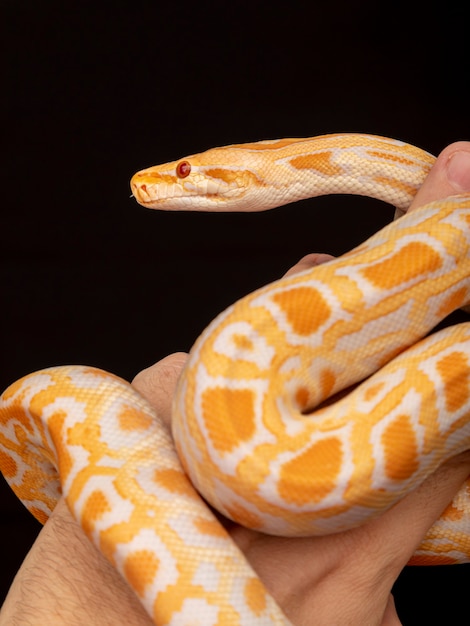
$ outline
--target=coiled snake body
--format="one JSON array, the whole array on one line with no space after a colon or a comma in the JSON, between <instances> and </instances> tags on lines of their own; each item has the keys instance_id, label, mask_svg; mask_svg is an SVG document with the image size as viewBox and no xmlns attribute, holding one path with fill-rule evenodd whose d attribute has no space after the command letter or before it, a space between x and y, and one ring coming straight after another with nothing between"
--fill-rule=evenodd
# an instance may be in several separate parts
<instances>
[{"instance_id":1,"label":"coiled snake body","mask_svg":"<svg viewBox=\"0 0 470 626\"><path fill-rule=\"evenodd\" d=\"M174 400L173 433L176 446L148 403L125 381L95 368L72 366L46 369L22 378L3 393L0 411L0 468L16 493L39 520L46 521L61 492L87 534L132 586L156 624L288 624L286 618L197 491L221 513L249 527L272 534L299 536L337 532L361 524L392 506L447 459L468 448L470 437L470 325L462 324L421 339L447 314L470 301L470 197L462 195L428 205L401 218L340 259L266 286L228 308L203 333L191 351ZM153 208L175 210L264 210L303 198L333 193L356 193L378 197L405 211L435 160L430 154L395 140L365 135L331 135L304 140L288 139L220 148L137 173L132 180L132 191L139 203ZM468 489L465 485L415 554L416 563L456 563L470 560L470 541ZM336 401L325 401L356 383L361 383Z\"/></svg>"}]
</instances>

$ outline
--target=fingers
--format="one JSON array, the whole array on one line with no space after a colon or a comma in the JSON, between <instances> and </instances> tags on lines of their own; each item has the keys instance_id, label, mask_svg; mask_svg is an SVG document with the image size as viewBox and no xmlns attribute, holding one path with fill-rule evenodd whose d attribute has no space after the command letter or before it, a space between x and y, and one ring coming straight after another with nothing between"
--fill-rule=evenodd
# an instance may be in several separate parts
<instances>
[{"instance_id":1,"label":"fingers","mask_svg":"<svg viewBox=\"0 0 470 626\"><path fill-rule=\"evenodd\" d=\"M150 367L139 372L132 381L132 385L152 404L165 424L170 428L171 420L171 409L172 401L177 382L181 372L187 359L187 353L178 352L170 355L164 358Z\"/></svg>"},{"instance_id":2,"label":"fingers","mask_svg":"<svg viewBox=\"0 0 470 626\"><path fill-rule=\"evenodd\" d=\"M0 612L0 625L27 624L31 626L62 626L70 624L89 624L95 626L107 626L111 624L131 624L135 626L152 626L152 622L135 594L117 571L95 547L72 516L63 499L60 499L49 520L44 526L16 576Z\"/></svg>"},{"instance_id":3,"label":"fingers","mask_svg":"<svg viewBox=\"0 0 470 626\"><path fill-rule=\"evenodd\" d=\"M411 211L430 202L446 198L450 196L470 191L470 142L461 141L451 144L442 151L422 186L419 190L408 210Z\"/></svg>"},{"instance_id":4,"label":"fingers","mask_svg":"<svg viewBox=\"0 0 470 626\"><path fill-rule=\"evenodd\" d=\"M345 588L354 581L353 587L356 591L356 599L362 595L365 601L367 597L372 598L381 606L388 600L383 617L383 625L399 624L390 594L390 590L404 566L408 563L430 528L451 502L470 473L470 453L466 452L444 464L417 489L402 500L386 513L366 525L345 533L336 547L341 553L335 552L340 559L337 572Z\"/></svg>"},{"instance_id":5,"label":"fingers","mask_svg":"<svg viewBox=\"0 0 470 626\"><path fill-rule=\"evenodd\" d=\"M329 261L335 258L331 254L316 253L312 253L303 257L292 267L284 274L284 277L290 276L313 267Z\"/></svg>"},{"instance_id":6,"label":"fingers","mask_svg":"<svg viewBox=\"0 0 470 626\"><path fill-rule=\"evenodd\" d=\"M420 486L383 515L365 526L354 530L357 539L364 542L364 554L366 559L368 554L380 571L380 578L387 578L392 584L402 569L409 561L431 527L451 502L470 474L470 453L466 452L445 463Z\"/></svg>"}]
</instances>

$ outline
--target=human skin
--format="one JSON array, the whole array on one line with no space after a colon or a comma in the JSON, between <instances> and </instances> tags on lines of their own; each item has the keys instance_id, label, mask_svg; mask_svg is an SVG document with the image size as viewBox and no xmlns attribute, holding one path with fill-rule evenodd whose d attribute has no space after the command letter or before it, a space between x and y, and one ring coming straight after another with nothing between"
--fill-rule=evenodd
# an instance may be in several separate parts
<instances>
[{"instance_id":1,"label":"human skin","mask_svg":"<svg viewBox=\"0 0 470 626\"><path fill-rule=\"evenodd\" d=\"M226 526L237 544L292 623L299 626L339 624L365 626L396 626L400 624L391 593L394 582L431 526L450 502L470 472L470 453L466 452L443 465L417 489L380 517L358 528L324 537L292 539L267 536L226 521ZM90 626L126 625L141 626L153 624L137 598L120 576L88 540L61 500L39 535L17 575L0 614L0 626L42 626L45 622L51 626L73 626L86 623ZM458 142L447 147L439 157L409 210L430 202L470 190L470 142ZM175 353L139 373L133 381L134 387L152 403L169 429L171 421L171 403L176 383L186 359L185 353ZM328 254L311 254L300 260L287 274L292 274L332 259Z\"/></svg>"}]
</instances>

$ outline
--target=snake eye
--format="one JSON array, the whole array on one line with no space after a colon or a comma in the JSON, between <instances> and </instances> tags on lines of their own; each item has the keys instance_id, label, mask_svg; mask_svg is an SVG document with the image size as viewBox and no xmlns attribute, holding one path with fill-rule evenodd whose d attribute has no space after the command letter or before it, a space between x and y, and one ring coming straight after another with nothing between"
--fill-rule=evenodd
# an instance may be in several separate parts
<instances>
[{"instance_id":1,"label":"snake eye","mask_svg":"<svg viewBox=\"0 0 470 626\"><path fill-rule=\"evenodd\" d=\"M176 167L176 174L178 178L185 178L190 174L191 170L191 164L187 161L180 161Z\"/></svg>"}]
</instances>

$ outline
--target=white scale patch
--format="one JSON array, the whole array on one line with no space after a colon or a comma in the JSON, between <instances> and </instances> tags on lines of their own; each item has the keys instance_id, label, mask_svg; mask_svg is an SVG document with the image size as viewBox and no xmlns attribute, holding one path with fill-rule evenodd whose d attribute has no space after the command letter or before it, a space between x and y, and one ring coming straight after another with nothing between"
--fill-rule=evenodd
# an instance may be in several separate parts
<instances>
[{"instance_id":1,"label":"white scale patch","mask_svg":"<svg viewBox=\"0 0 470 626\"><path fill-rule=\"evenodd\" d=\"M105 383L109 388L110 380L104 380L101 372L95 371L93 367L79 366L67 367L69 366L63 366L63 374L64 378L69 379L75 387L88 393L92 390L99 390ZM118 379L113 378L113 385L122 385L122 382Z\"/></svg>"},{"instance_id":2,"label":"white scale patch","mask_svg":"<svg viewBox=\"0 0 470 626\"><path fill-rule=\"evenodd\" d=\"M276 353L275 349L267 343L266 339L258 333L249 322L232 322L220 332L214 342L214 351L236 361L246 361L252 363L262 370L268 369ZM251 347L244 347L242 343L245 343Z\"/></svg>"},{"instance_id":3,"label":"white scale patch","mask_svg":"<svg viewBox=\"0 0 470 626\"><path fill-rule=\"evenodd\" d=\"M219 608L203 599L189 598L185 599L181 610L173 614L171 619L168 623L169 626L217 626L220 624L218 616L219 614Z\"/></svg>"},{"instance_id":4,"label":"white scale patch","mask_svg":"<svg viewBox=\"0 0 470 626\"><path fill-rule=\"evenodd\" d=\"M289 436L294 437L300 434L305 428L305 421L307 418L300 413L300 410L293 406L292 399L293 394L289 392L289 387L292 387L295 393L295 388L298 387L297 381L291 381L291 385L286 385L287 397L281 396L275 399L278 414L285 428L286 434Z\"/></svg>"},{"instance_id":5,"label":"white scale patch","mask_svg":"<svg viewBox=\"0 0 470 626\"><path fill-rule=\"evenodd\" d=\"M201 499L199 502L193 502L191 507L179 502L177 507L173 506L175 513L168 516L166 521L171 529L175 532L183 544L198 549L214 551L214 555L219 555L223 552L232 550L233 545L226 535L216 536L199 531L195 523L196 519L203 519L211 523L216 522L216 518L212 514Z\"/></svg>"},{"instance_id":6,"label":"white scale patch","mask_svg":"<svg viewBox=\"0 0 470 626\"><path fill-rule=\"evenodd\" d=\"M216 592L219 587L221 575L217 567L212 563L205 561L200 563L193 577L192 582L193 585L199 585L208 592Z\"/></svg>"},{"instance_id":7,"label":"white scale patch","mask_svg":"<svg viewBox=\"0 0 470 626\"><path fill-rule=\"evenodd\" d=\"M336 344L335 350L353 355L364 351L364 347L368 344L373 344L374 341L388 337L398 332L402 332L405 326L403 320L408 319L415 303L411 300L407 300L403 305L391 312L377 317L368 321L358 330L350 333L346 333L339 338ZM388 353L390 350L390 340L382 349L377 356L377 351L373 352L373 360L377 361L383 352ZM368 351L373 350L369 346Z\"/></svg>"}]
</instances>

